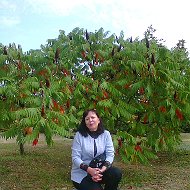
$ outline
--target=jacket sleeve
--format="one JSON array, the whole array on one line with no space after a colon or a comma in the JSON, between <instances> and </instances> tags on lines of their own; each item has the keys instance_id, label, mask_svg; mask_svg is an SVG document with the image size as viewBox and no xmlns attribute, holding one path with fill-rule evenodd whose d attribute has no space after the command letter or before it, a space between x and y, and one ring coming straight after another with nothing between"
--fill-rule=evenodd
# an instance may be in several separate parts
<instances>
[{"instance_id":1,"label":"jacket sleeve","mask_svg":"<svg viewBox=\"0 0 190 190\"><path fill-rule=\"evenodd\" d=\"M72 151L72 161L74 165L80 168L80 166L83 162L81 159L82 148L81 142L80 140L81 136L78 131L75 135L74 140L73 138Z\"/></svg>"},{"instance_id":2,"label":"jacket sleeve","mask_svg":"<svg viewBox=\"0 0 190 190\"><path fill-rule=\"evenodd\" d=\"M106 161L110 162L110 165L113 161L114 159L114 147L111 135L109 131L106 131L107 135L106 136L106 148L105 146L106 154Z\"/></svg>"}]
</instances>

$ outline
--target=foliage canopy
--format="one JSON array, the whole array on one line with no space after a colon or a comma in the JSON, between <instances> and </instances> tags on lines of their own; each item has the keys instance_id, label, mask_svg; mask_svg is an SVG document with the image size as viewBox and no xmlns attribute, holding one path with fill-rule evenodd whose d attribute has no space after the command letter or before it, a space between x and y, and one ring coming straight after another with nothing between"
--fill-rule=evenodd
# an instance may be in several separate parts
<instances>
[{"instance_id":1,"label":"foliage canopy","mask_svg":"<svg viewBox=\"0 0 190 190\"><path fill-rule=\"evenodd\" d=\"M8 139L9 138L17 137L17 142L22 145L27 141L33 141L34 146L37 142L39 132L43 132L46 137L47 145L53 144L52 137L55 133L65 137L69 137L80 122L82 114L85 109L93 108L97 109L103 119L106 128L112 132L117 151L121 156L124 161L140 161L144 163L155 156L154 152L174 147L180 140L179 135L182 126L189 124L189 113L190 109L189 100L189 62L188 53L183 45L183 41L179 41L178 45L169 51L154 35L154 29L150 26L144 34L144 39L140 40L131 38L125 39L122 31L119 36L106 32L101 28L94 32L88 32L87 30L76 28L67 35L62 29L57 39L48 40L47 45L42 45L40 50L31 50L25 53L18 47L14 44L10 44L9 47L1 45L0 50L0 79L1 85L0 89L1 101L0 116L2 136Z\"/></svg>"}]
</instances>

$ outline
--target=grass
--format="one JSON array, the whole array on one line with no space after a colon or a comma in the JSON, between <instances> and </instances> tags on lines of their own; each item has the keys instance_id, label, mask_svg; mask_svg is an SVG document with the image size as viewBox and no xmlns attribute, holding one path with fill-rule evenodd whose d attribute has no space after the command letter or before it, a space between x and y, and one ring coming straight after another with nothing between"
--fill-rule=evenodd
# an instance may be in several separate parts
<instances>
[{"instance_id":1,"label":"grass","mask_svg":"<svg viewBox=\"0 0 190 190\"><path fill-rule=\"evenodd\" d=\"M7 144L1 144L0 147L0 190L10 190L14 189L18 190L33 189L71 189L70 176L71 161L70 150L70 142L63 140L59 142L57 140L53 147L48 147L42 142L38 144L35 148L30 145L25 146L26 155L20 157L17 145L13 143Z\"/></svg>"},{"instance_id":2,"label":"grass","mask_svg":"<svg viewBox=\"0 0 190 190\"><path fill-rule=\"evenodd\" d=\"M73 190L70 179L71 159L71 149L70 149L72 140L64 139L54 139L54 146L50 147L47 147L42 137L37 146L34 147L29 144L25 145L25 149L26 155L22 156L19 155L19 149L14 141L3 143L0 144L0 190L23 190L27 189L32 190L34 189L39 190ZM186 190L190 189L190 141L185 140L181 146L184 149L181 149L172 153L167 152L163 152L158 155L159 159L153 161L147 166L139 164L124 164L116 157L114 164L122 169L123 173L123 176L121 184L121 190L128 190L126 189L139 190ZM189 149L185 151L184 147Z\"/></svg>"}]
</instances>

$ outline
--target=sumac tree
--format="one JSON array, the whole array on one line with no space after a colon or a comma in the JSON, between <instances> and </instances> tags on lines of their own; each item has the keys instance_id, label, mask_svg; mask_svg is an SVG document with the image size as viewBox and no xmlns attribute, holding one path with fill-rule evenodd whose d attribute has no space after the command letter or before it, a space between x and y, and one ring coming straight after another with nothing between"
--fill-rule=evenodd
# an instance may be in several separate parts
<instances>
[{"instance_id":1,"label":"sumac tree","mask_svg":"<svg viewBox=\"0 0 190 190\"><path fill-rule=\"evenodd\" d=\"M41 50L32 50L24 54L20 52L20 58L9 58L12 51L17 57L19 49L6 48L6 54L2 54L6 47L2 46L0 60L1 58L1 103L8 106L1 106L1 112L5 113L1 119L4 124L1 128L4 129L2 135L7 138L18 136L20 142L35 140L42 128L46 136L47 143L52 144L52 134L58 134L64 136L68 136L76 127L85 109L93 108L97 109L104 121L105 127L112 132L117 151L124 161L140 161L144 163L150 159L155 157L155 153L164 149L172 149L180 140L180 134L181 126L189 123L189 70L189 61L187 52L184 49L176 47L170 50L165 47L158 39L154 37L154 31L151 27L146 31L143 40L129 38L125 39L122 31L119 36L105 32L101 27L98 31L92 32L78 28L76 28L67 35L61 30L57 39L49 40L46 45L41 46ZM24 135L23 130L27 127L33 127L33 132L29 135ZM18 60L22 64L18 66ZM15 111L11 110L12 105ZM17 65L14 63L17 59Z\"/></svg>"}]
</instances>

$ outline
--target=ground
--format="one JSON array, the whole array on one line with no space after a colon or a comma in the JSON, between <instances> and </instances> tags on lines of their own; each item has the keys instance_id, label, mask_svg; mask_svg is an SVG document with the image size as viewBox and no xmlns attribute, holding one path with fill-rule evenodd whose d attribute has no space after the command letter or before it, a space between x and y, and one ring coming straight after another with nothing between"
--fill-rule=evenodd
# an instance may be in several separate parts
<instances>
[{"instance_id":1,"label":"ground","mask_svg":"<svg viewBox=\"0 0 190 190\"><path fill-rule=\"evenodd\" d=\"M29 144L25 145L26 156L22 157L19 154L18 146L15 142L15 139L9 140L0 139L0 190L13 190L11 189L20 190L30 189L63 190L73 190L72 185L70 182L70 176L71 160L70 149L72 141L71 139L65 139L54 136L54 147L48 147L45 143L44 136L40 134L39 144L34 147ZM121 185L121 190L126 190L130 189L135 190L190 190L190 134L182 134L183 143L180 146L180 150L172 153L165 152L159 153L159 159L152 161L149 165L133 164L125 164L116 157L114 164L122 169L123 173L123 177Z\"/></svg>"}]
</instances>

